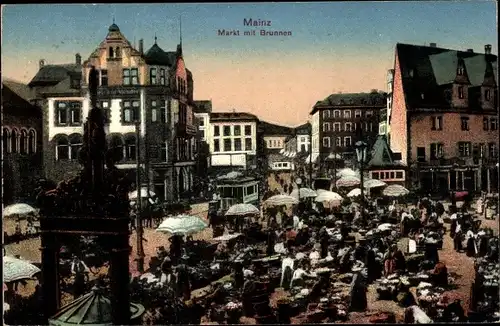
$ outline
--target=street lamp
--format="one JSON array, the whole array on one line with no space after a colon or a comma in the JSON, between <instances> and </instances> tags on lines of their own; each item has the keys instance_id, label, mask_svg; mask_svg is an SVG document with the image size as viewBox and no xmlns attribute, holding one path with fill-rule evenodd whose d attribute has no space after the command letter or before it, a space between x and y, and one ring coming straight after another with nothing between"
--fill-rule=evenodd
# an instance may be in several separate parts
<instances>
[{"instance_id":1,"label":"street lamp","mask_svg":"<svg viewBox=\"0 0 500 326\"><path fill-rule=\"evenodd\" d=\"M295 181L296 184L298 189L298 199L300 203L300 198L301 200L300 195L301 197L300 192L300 186L302 183L302 179L299 177L297 177Z\"/></svg>"},{"instance_id":2,"label":"street lamp","mask_svg":"<svg viewBox=\"0 0 500 326\"><path fill-rule=\"evenodd\" d=\"M359 141L355 143L356 152L357 156L357 160L359 164L360 168L360 178L361 188L360 186L361 193L361 197L363 204L364 202L364 164L367 158L367 152L368 144L362 141ZM363 211L364 211L364 207L362 206L363 207Z\"/></svg>"}]
</instances>

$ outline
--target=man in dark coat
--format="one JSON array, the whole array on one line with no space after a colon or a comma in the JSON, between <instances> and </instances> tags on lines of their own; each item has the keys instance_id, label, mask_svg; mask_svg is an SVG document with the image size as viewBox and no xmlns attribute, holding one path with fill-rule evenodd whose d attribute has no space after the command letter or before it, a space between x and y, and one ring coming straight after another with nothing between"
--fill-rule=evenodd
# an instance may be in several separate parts
<instances>
[{"instance_id":1,"label":"man in dark coat","mask_svg":"<svg viewBox=\"0 0 500 326\"><path fill-rule=\"evenodd\" d=\"M181 264L176 266L177 276L177 293L178 297L182 297L185 301L189 300L191 295L191 290L190 286L189 273L187 267L182 260Z\"/></svg>"},{"instance_id":2,"label":"man in dark coat","mask_svg":"<svg viewBox=\"0 0 500 326\"><path fill-rule=\"evenodd\" d=\"M359 272L355 274L351 283L350 295L350 299L349 312L362 312L366 311L367 307L367 294L366 296L367 289L364 278Z\"/></svg>"}]
</instances>

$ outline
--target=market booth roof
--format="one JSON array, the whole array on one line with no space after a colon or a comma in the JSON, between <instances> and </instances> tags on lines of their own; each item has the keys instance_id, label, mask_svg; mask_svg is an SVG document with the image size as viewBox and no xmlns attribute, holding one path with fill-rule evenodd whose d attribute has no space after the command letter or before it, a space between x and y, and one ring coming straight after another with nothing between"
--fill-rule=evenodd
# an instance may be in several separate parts
<instances>
[{"instance_id":1,"label":"market booth roof","mask_svg":"<svg viewBox=\"0 0 500 326\"><path fill-rule=\"evenodd\" d=\"M94 287L91 292L80 297L62 308L54 316L49 319L49 324L58 326L75 325L84 325L93 326L112 325L111 303L109 299L104 296L101 289ZM140 304L135 304L131 303L130 308L131 320L135 319L143 314L146 309Z\"/></svg>"}]
</instances>

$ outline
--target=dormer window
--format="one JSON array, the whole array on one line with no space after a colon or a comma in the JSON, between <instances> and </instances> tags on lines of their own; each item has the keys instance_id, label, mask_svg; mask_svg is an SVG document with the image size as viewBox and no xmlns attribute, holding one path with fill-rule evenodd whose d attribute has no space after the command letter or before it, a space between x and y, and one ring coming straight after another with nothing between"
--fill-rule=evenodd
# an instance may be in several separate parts
<instances>
[{"instance_id":1,"label":"dormer window","mask_svg":"<svg viewBox=\"0 0 500 326\"><path fill-rule=\"evenodd\" d=\"M459 66L457 70L457 75L462 76L464 75L465 71L464 67L463 66Z\"/></svg>"},{"instance_id":2,"label":"dormer window","mask_svg":"<svg viewBox=\"0 0 500 326\"><path fill-rule=\"evenodd\" d=\"M486 101L490 101L491 99L491 90L487 89L484 94L485 95L485 99Z\"/></svg>"},{"instance_id":3,"label":"dormer window","mask_svg":"<svg viewBox=\"0 0 500 326\"><path fill-rule=\"evenodd\" d=\"M458 95L459 99L464 99L464 88L463 86L459 86L458 89Z\"/></svg>"}]
</instances>

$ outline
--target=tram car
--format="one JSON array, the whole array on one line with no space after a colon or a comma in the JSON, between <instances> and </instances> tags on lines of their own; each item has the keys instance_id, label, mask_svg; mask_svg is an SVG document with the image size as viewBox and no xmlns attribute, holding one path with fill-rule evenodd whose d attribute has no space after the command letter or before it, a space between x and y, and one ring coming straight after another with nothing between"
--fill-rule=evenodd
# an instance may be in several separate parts
<instances>
[{"instance_id":1,"label":"tram car","mask_svg":"<svg viewBox=\"0 0 500 326\"><path fill-rule=\"evenodd\" d=\"M276 171L294 171L295 169L295 164L291 162L287 162L284 161L280 162L275 162L271 164L271 170Z\"/></svg>"}]
</instances>

